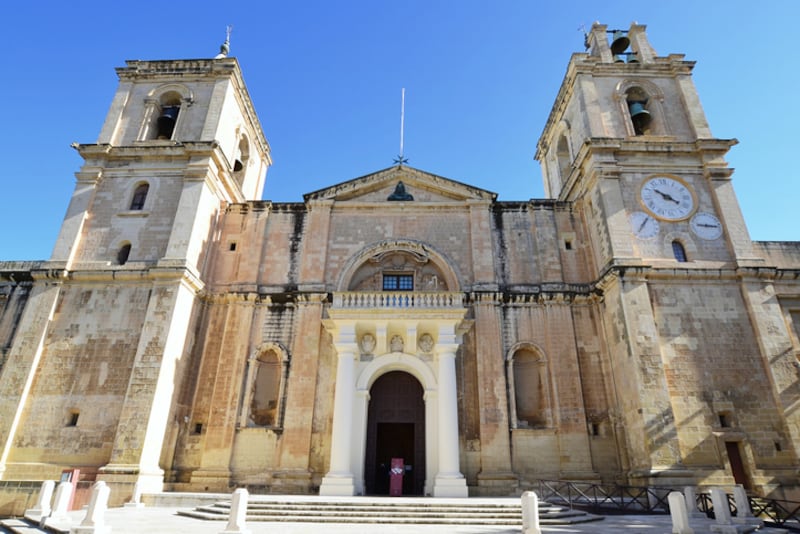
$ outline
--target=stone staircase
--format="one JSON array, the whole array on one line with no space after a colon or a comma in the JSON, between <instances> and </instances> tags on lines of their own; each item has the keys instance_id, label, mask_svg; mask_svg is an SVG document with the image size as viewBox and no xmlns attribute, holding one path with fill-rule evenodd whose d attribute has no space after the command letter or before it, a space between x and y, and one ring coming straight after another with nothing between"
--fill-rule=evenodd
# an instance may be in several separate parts
<instances>
[{"instance_id":1,"label":"stone staircase","mask_svg":"<svg viewBox=\"0 0 800 534\"><path fill-rule=\"evenodd\" d=\"M247 521L322 523L345 523L498 526L522 527L521 502L517 499L484 499L360 498L340 499L320 497L288 500L263 496L251 496L247 511ZM599 520L603 517L540 502L539 513L541 524L569 524ZM231 500L223 500L211 504L199 506L190 510L179 510L177 514L205 520L224 520L228 518Z\"/></svg>"}]
</instances>

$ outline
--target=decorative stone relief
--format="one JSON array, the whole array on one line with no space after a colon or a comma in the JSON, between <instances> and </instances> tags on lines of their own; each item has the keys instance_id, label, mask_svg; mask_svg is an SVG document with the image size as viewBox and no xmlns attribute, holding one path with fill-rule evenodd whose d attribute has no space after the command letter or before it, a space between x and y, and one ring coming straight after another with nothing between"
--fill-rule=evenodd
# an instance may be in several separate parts
<instances>
[{"instance_id":1,"label":"decorative stone relief","mask_svg":"<svg viewBox=\"0 0 800 534\"><path fill-rule=\"evenodd\" d=\"M371 334L367 333L362 336L360 342L360 347L362 354L368 355L373 353L376 346L376 341L375 337Z\"/></svg>"},{"instance_id":2,"label":"decorative stone relief","mask_svg":"<svg viewBox=\"0 0 800 534\"><path fill-rule=\"evenodd\" d=\"M403 352L404 348L404 342L403 338L399 335L395 335L391 338L390 345L390 352Z\"/></svg>"},{"instance_id":3,"label":"decorative stone relief","mask_svg":"<svg viewBox=\"0 0 800 534\"><path fill-rule=\"evenodd\" d=\"M434 340L431 335L426 333L419 338L418 345L419 348L423 353L428 354L433 350L434 344Z\"/></svg>"}]
</instances>

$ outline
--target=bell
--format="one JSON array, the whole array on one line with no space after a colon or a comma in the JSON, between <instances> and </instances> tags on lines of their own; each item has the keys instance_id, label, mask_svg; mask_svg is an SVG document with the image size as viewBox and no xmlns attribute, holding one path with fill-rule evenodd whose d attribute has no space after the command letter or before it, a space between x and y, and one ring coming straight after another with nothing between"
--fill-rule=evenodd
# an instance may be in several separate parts
<instances>
[{"instance_id":1,"label":"bell","mask_svg":"<svg viewBox=\"0 0 800 534\"><path fill-rule=\"evenodd\" d=\"M652 118L650 112L645 107L646 102L638 101L628 102L631 119L637 134L642 134L650 123Z\"/></svg>"},{"instance_id":2,"label":"bell","mask_svg":"<svg viewBox=\"0 0 800 534\"><path fill-rule=\"evenodd\" d=\"M157 120L158 134L158 139L167 139L171 138L175 125L179 110L179 106L171 106L162 108L162 113Z\"/></svg>"},{"instance_id":3,"label":"bell","mask_svg":"<svg viewBox=\"0 0 800 534\"><path fill-rule=\"evenodd\" d=\"M610 46L612 54L616 55L620 54L626 50L630 44L630 41L623 30L615 30L612 35L612 41Z\"/></svg>"},{"instance_id":4,"label":"bell","mask_svg":"<svg viewBox=\"0 0 800 534\"><path fill-rule=\"evenodd\" d=\"M629 53L627 59L627 63L639 63L638 57L637 57L636 53Z\"/></svg>"},{"instance_id":5,"label":"bell","mask_svg":"<svg viewBox=\"0 0 800 534\"><path fill-rule=\"evenodd\" d=\"M614 62L617 63L625 63L626 60L625 59L623 55L614 55Z\"/></svg>"}]
</instances>

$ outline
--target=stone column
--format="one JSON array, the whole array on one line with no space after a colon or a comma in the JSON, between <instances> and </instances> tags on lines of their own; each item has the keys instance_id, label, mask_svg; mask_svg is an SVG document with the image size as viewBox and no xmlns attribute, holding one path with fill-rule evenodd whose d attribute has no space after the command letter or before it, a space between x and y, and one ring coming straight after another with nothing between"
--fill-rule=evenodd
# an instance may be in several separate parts
<instances>
[{"instance_id":1,"label":"stone column","mask_svg":"<svg viewBox=\"0 0 800 534\"><path fill-rule=\"evenodd\" d=\"M350 496L356 494L351 462L353 407L354 403L355 383L354 371L357 348L355 341L355 329L354 324L341 329L338 334L339 340L335 345L338 353L338 360L334 401L333 426L332 432L330 470L323 479L320 488L320 495L341 495Z\"/></svg>"},{"instance_id":2,"label":"stone column","mask_svg":"<svg viewBox=\"0 0 800 534\"><path fill-rule=\"evenodd\" d=\"M468 497L468 492L465 479L459 468L459 451L457 389L455 366L456 352L458 345L454 343L443 343L437 346L439 391L438 398L438 421L439 425L438 446L438 460L439 470L435 480L434 489L434 497ZM439 340L449 337L455 342L455 336L440 333Z\"/></svg>"}]
</instances>

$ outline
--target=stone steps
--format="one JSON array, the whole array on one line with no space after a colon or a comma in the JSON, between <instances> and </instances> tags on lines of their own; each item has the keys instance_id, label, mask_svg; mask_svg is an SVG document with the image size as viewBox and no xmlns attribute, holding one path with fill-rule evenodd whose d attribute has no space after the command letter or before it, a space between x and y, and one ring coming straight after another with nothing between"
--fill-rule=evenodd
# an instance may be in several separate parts
<instances>
[{"instance_id":1,"label":"stone steps","mask_svg":"<svg viewBox=\"0 0 800 534\"><path fill-rule=\"evenodd\" d=\"M407 503L401 499L390 501L370 499L343 501L308 500L301 502L271 501L262 499L248 502L247 521L322 523L425 524L435 525L439 524L493 526L522 526L522 513L520 502L510 500L506 503L471 502L466 500L457 503L423 499L416 499ZM540 522L544 524L569 524L598 520L603 518L580 511L567 509L542 503L539 510ZM188 510L179 510L177 514L206 520L226 520L229 514L231 503L226 500Z\"/></svg>"}]
</instances>

